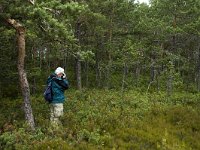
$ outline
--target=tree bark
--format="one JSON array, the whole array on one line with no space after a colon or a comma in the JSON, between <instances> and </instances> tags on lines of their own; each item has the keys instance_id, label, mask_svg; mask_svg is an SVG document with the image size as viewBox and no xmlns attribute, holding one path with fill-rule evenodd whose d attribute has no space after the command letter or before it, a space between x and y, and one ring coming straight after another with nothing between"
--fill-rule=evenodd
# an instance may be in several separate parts
<instances>
[{"instance_id":1,"label":"tree bark","mask_svg":"<svg viewBox=\"0 0 200 150\"><path fill-rule=\"evenodd\" d=\"M82 89L81 74L81 63L80 58L76 58L76 75L77 79L76 77L77 83L77 89L80 90ZM78 57L79 57L79 56L78 55Z\"/></svg>"},{"instance_id":2,"label":"tree bark","mask_svg":"<svg viewBox=\"0 0 200 150\"><path fill-rule=\"evenodd\" d=\"M167 92L168 96L171 96L173 92L173 77L174 71L173 62L172 61L168 62L170 63L169 66L169 71L167 83Z\"/></svg>"},{"instance_id":3,"label":"tree bark","mask_svg":"<svg viewBox=\"0 0 200 150\"><path fill-rule=\"evenodd\" d=\"M26 74L24 68L25 50L25 29L21 24L17 22L13 19L7 19L7 21L14 29L15 27L17 37L18 51L18 69L20 84L21 89L24 101L24 106L25 118L33 131L35 128L34 118L33 115L30 100L30 92L29 85Z\"/></svg>"},{"instance_id":4,"label":"tree bark","mask_svg":"<svg viewBox=\"0 0 200 150\"><path fill-rule=\"evenodd\" d=\"M35 63L36 55L36 49L34 45L32 48L31 54L32 56L33 67L35 68L36 66L36 61ZM32 92L34 94L36 94L37 88L36 80L36 76L34 76L33 79Z\"/></svg>"},{"instance_id":5,"label":"tree bark","mask_svg":"<svg viewBox=\"0 0 200 150\"><path fill-rule=\"evenodd\" d=\"M122 93L122 100L123 98L125 85L125 81L127 72L127 64L124 62L123 70L122 83L121 89Z\"/></svg>"},{"instance_id":6,"label":"tree bark","mask_svg":"<svg viewBox=\"0 0 200 150\"><path fill-rule=\"evenodd\" d=\"M100 79L101 81L100 76L100 71L99 62L98 53L96 50L95 57L95 64L96 78L96 83L99 88L100 86Z\"/></svg>"},{"instance_id":7,"label":"tree bark","mask_svg":"<svg viewBox=\"0 0 200 150\"><path fill-rule=\"evenodd\" d=\"M136 64L135 77L136 79L135 84L136 82L135 86L138 87L140 75L140 68L141 70L140 65L139 63Z\"/></svg>"},{"instance_id":8,"label":"tree bark","mask_svg":"<svg viewBox=\"0 0 200 150\"><path fill-rule=\"evenodd\" d=\"M82 89L81 74L81 61L80 56L77 51L76 60L76 75L77 85L77 89L80 90ZM81 24L82 23L78 20L76 24L76 31L75 35L78 40L78 45L80 46L81 35L80 34L81 30L80 32L81 28L80 30ZM80 47L79 50L80 52Z\"/></svg>"},{"instance_id":9,"label":"tree bark","mask_svg":"<svg viewBox=\"0 0 200 150\"><path fill-rule=\"evenodd\" d=\"M97 49L95 53L95 65L96 77L96 81L97 87L100 87L101 85L101 81L100 83L101 79L100 64L100 59L99 50L103 49L102 48L102 40L101 39L97 39L98 43L97 41Z\"/></svg>"},{"instance_id":10,"label":"tree bark","mask_svg":"<svg viewBox=\"0 0 200 150\"><path fill-rule=\"evenodd\" d=\"M171 96L172 95L173 85L172 87L173 78L171 74L168 78L167 87L167 92L168 96Z\"/></svg>"},{"instance_id":11,"label":"tree bark","mask_svg":"<svg viewBox=\"0 0 200 150\"><path fill-rule=\"evenodd\" d=\"M85 81L86 87L89 87L89 65L87 60L86 59L85 66L85 79L86 77Z\"/></svg>"},{"instance_id":12,"label":"tree bark","mask_svg":"<svg viewBox=\"0 0 200 150\"><path fill-rule=\"evenodd\" d=\"M106 68L106 89L109 89L110 88L110 84L111 80L110 81L111 75L111 71L112 63L111 56L112 55L108 54L109 56L109 60L108 64Z\"/></svg>"},{"instance_id":13,"label":"tree bark","mask_svg":"<svg viewBox=\"0 0 200 150\"><path fill-rule=\"evenodd\" d=\"M109 29L108 27L109 31L108 29L109 37L109 42L108 57L108 64L106 68L106 89L109 89L110 88L110 84L111 80L110 79L111 75L112 59L111 52L112 54L112 48L113 32L113 20L115 8L114 3L114 1L112 1L112 8L111 13L109 18L110 20Z\"/></svg>"},{"instance_id":14,"label":"tree bark","mask_svg":"<svg viewBox=\"0 0 200 150\"><path fill-rule=\"evenodd\" d=\"M196 78L197 82L196 80L197 86L197 91L200 92L200 45L199 48L198 57L197 70L197 80Z\"/></svg>"}]
</instances>

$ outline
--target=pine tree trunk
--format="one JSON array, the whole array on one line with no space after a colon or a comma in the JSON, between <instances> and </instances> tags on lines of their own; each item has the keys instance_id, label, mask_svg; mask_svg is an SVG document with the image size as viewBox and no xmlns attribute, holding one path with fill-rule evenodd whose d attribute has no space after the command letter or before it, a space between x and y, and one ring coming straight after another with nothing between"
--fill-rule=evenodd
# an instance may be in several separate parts
<instances>
[{"instance_id":1,"label":"pine tree trunk","mask_svg":"<svg viewBox=\"0 0 200 150\"><path fill-rule=\"evenodd\" d=\"M197 87L198 92L200 92L200 47L199 50L198 58L197 71L197 75L196 79Z\"/></svg>"},{"instance_id":2,"label":"pine tree trunk","mask_svg":"<svg viewBox=\"0 0 200 150\"><path fill-rule=\"evenodd\" d=\"M86 76L85 74L86 78L85 80L87 81L85 81L86 83L86 87L89 87L89 65L87 60L85 63L85 72Z\"/></svg>"},{"instance_id":3,"label":"pine tree trunk","mask_svg":"<svg viewBox=\"0 0 200 150\"><path fill-rule=\"evenodd\" d=\"M137 63L135 73L135 79L136 77L135 81L136 79L135 84L137 88L138 86L138 84L140 76L140 65L141 64Z\"/></svg>"},{"instance_id":4,"label":"pine tree trunk","mask_svg":"<svg viewBox=\"0 0 200 150\"><path fill-rule=\"evenodd\" d=\"M76 58L76 74L77 80L76 78L77 82L77 89L80 90L82 89L81 74L81 63L80 58Z\"/></svg>"},{"instance_id":5,"label":"pine tree trunk","mask_svg":"<svg viewBox=\"0 0 200 150\"><path fill-rule=\"evenodd\" d=\"M76 75L77 85L77 89L80 90L82 89L81 74L81 63L80 56L77 51L76 60ZM76 24L76 30L75 35L78 40L79 49L80 48L81 36L80 34L81 30L80 32L81 28L80 30L81 24L82 23L78 20ZM80 51L80 49L78 50Z\"/></svg>"},{"instance_id":6,"label":"pine tree trunk","mask_svg":"<svg viewBox=\"0 0 200 150\"><path fill-rule=\"evenodd\" d=\"M20 84L21 89L24 101L24 106L25 118L33 131L35 127L34 119L31 106L30 99L30 91L28 82L26 74L24 68L25 50L25 28L20 24L13 19L8 19L7 21L10 25L16 29L17 36L18 52L18 69Z\"/></svg>"},{"instance_id":7,"label":"pine tree trunk","mask_svg":"<svg viewBox=\"0 0 200 150\"><path fill-rule=\"evenodd\" d=\"M171 74L168 78L167 87L167 92L168 96L171 96L172 95L173 85L172 87L173 78Z\"/></svg>"},{"instance_id":8,"label":"pine tree trunk","mask_svg":"<svg viewBox=\"0 0 200 150\"><path fill-rule=\"evenodd\" d=\"M48 71L49 73L51 69L51 65L50 52L50 48L47 48L47 65Z\"/></svg>"},{"instance_id":9,"label":"pine tree trunk","mask_svg":"<svg viewBox=\"0 0 200 150\"><path fill-rule=\"evenodd\" d=\"M167 92L168 96L171 96L173 92L173 75L174 73L173 72L174 68L172 68L173 62L170 62L169 75L168 74L167 85Z\"/></svg>"},{"instance_id":10,"label":"pine tree trunk","mask_svg":"<svg viewBox=\"0 0 200 150\"><path fill-rule=\"evenodd\" d=\"M109 60L108 64L106 68L106 89L109 89L110 87L111 76L111 72L112 62L110 54L109 56Z\"/></svg>"},{"instance_id":11,"label":"pine tree trunk","mask_svg":"<svg viewBox=\"0 0 200 150\"><path fill-rule=\"evenodd\" d=\"M96 83L98 87L102 86L100 84L100 79L101 81L100 76L100 71L99 66L99 62L96 58L96 65L95 63L96 69Z\"/></svg>"},{"instance_id":12,"label":"pine tree trunk","mask_svg":"<svg viewBox=\"0 0 200 150\"><path fill-rule=\"evenodd\" d=\"M101 81L100 77L100 73L99 60L98 51L96 51L95 56L95 61L96 75L96 83L99 88L100 86L100 79Z\"/></svg>"},{"instance_id":13,"label":"pine tree trunk","mask_svg":"<svg viewBox=\"0 0 200 150\"><path fill-rule=\"evenodd\" d=\"M37 85L36 87L36 77L34 76L32 81L33 81L32 85L33 83L32 88L32 93L35 94L36 92L37 87L36 89ZM35 69L35 54L34 56L35 52L35 48L33 45L32 49L31 54L33 54L31 58L32 58L33 66Z\"/></svg>"},{"instance_id":14,"label":"pine tree trunk","mask_svg":"<svg viewBox=\"0 0 200 150\"><path fill-rule=\"evenodd\" d=\"M113 20L115 8L114 3L114 2L113 0L112 7L110 16L109 20L110 19L109 29L108 33L109 31L109 46L108 53L108 57L109 61L108 59L108 64L106 68L106 89L109 89L110 87L111 75L112 59L111 52L112 54L112 48L113 32Z\"/></svg>"},{"instance_id":15,"label":"pine tree trunk","mask_svg":"<svg viewBox=\"0 0 200 150\"><path fill-rule=\"evenodd\" d=\"M121 88L122 94L122 99L123 97L125 85L125 81L127 72L127 67L126 63L124 63L123 70L122 84Z\"/></svg>"},{"instance_id":16,"label":"pine tree trunk","mask_svg":"<svg viewBox=\"0 0 200 150\"><path fill-rule=\"evenodd\" d=\"M150 82L154 82L156 77L156 73L155 62L155 57L154 55L151 62L150 71Z\"/></svg>"}]
</instances>

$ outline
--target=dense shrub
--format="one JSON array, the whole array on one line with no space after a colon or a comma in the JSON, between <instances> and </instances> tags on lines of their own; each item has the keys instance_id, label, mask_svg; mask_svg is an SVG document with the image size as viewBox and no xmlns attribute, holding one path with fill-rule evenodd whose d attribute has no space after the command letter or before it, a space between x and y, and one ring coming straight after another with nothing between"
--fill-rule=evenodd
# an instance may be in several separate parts
<instances>
[{"instance_id":1,"label":"dense shrub","mask_svg":"<svg viewBox=\"0 0 200 150\"><path fill-rule=\"evenodd\" d=\"M196 94L182 93L176 93L169 97L164 93L144 93L133 91L128 91L123 94L118 91L110 90L83 90L82 92L78 91L70 91L66 94L68 98L65 104L65 115L61 118L63 126L57 129L52 128L49 124L49 110L48 105L41 96L36 96L32 97L32 105L36 123L36 131L30 131L23 121L22 100L18 99L14 101L7 99L3 99L1 104L0 115L1 118L0 123L1 128L0 143L0 149L144 149L153 149L151 150L160 149L179 150L196 149L200 149L200 120L199 101L200 95Z\"/></svg>"}]
</instances>

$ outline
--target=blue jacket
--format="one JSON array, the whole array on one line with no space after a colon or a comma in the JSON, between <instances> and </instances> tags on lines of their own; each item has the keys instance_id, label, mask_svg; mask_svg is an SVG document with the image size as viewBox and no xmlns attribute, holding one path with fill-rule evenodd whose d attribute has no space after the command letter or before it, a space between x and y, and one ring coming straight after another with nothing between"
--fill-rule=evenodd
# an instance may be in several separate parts
<instances>
[{"instance_id":1,"label":"blue jacket","mask_svg":"<svg viewBox=\"0 0 200 150\"><path fill-rule=\"evenodd\" d=\"M55 76L57 75L53 74L49 76L47 81L47 85L50 81L52 85L53 99L51 103L63 103L65 99L64 92L65 90L69 88L69 85L68 80L61 78Z\"/></svg>"}]
</instances>

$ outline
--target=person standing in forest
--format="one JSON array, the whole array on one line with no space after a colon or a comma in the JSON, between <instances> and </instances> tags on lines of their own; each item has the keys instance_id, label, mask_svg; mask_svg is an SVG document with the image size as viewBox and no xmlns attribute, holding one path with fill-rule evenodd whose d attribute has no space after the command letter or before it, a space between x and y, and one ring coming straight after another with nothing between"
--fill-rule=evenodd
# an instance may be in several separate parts
<instances>
[{"instance_id":1,"label":"person standing in forest","mask_svg":"<svg viewBox=\"0 0 200 150\"><path fill-rule=\"evenodd\" d=\"M50 103L50 120L53 126L54 125L59 125L61 124L60 119L61 116L63 116L63 104L65 100L64 91L69 88L69 84L65 73L63 68L59 67L58 67L53 74L51 74L48 78L47 83L48 85L51 81L52 91L53 97L51 102Z\"/></svg>"}]
</instances>

